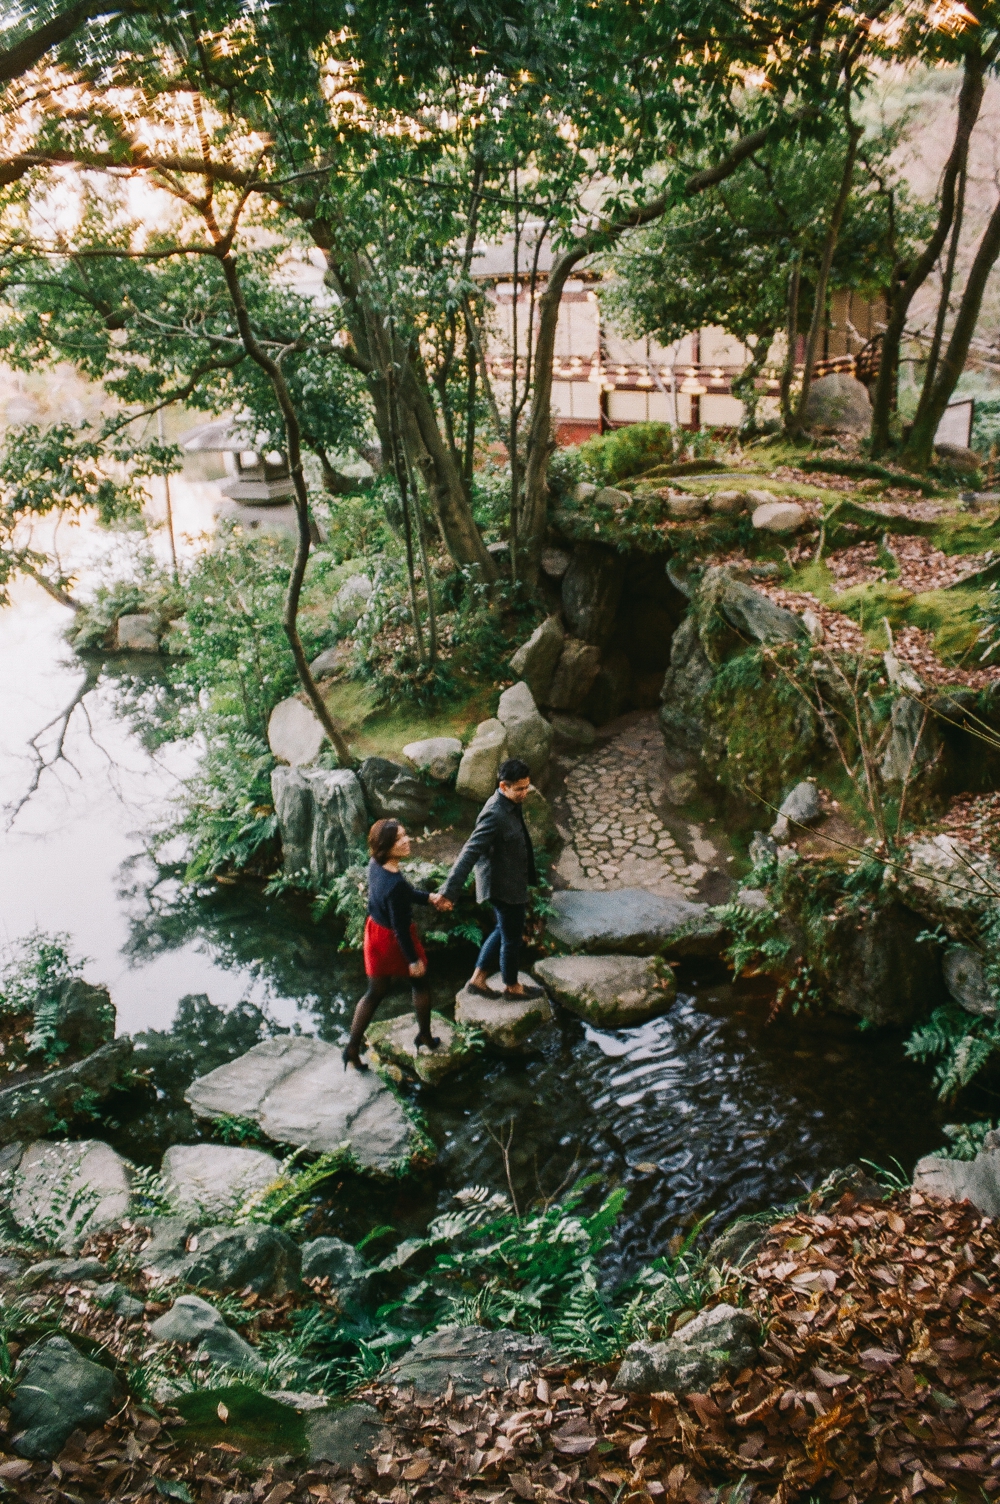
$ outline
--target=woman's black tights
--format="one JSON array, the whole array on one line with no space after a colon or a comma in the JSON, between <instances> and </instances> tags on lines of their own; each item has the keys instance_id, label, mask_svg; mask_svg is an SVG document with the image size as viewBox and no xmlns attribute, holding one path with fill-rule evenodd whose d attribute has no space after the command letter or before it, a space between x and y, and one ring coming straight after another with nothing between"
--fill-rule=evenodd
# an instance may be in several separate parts
<instances>
[{"instance_id":1,"label":"woman's black tights","mask_svg":"<svg viewBox=\"0 0 1000 1504\"><path fill-rule=\"evenodd\" d=\"M356 1063L360 1057L366 1031L383 999L391 988L393 978L377 977L369 979L368 989L356 1007L352 1022L350 1039L345 1051L345 1058ZM430 1046L432 1039L430 1024L431 1016L431 1001L425 978L413 979L412 1000L419 1027L418 1042Z\"/></svg>"}]
</instances>

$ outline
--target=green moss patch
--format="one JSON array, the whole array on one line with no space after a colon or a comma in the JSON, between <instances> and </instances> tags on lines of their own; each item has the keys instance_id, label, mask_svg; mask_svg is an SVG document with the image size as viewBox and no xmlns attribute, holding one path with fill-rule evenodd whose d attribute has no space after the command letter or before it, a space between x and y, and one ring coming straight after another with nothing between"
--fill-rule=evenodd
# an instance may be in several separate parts
<instances>
[{"instance_id":1,"label":"green moss patch","mask_svg":"<svg viewBox=\"0 0 1000 1504\"><path fill-rule=\"evenodd\" d=\"M357 680L343 680L335 683L327 690L325 699L335 720L344 730L357 757L384 756L398 759L403 746L414 741L441 736L464 738L466 732L480 721L494 715L499 689L494 685L483 686L463 700L434 712L426 712L415 708L379 708L375 691L369 685Z\"/></svg>"},{"instance_id":2,"label":"green moss patch","mask_svg":"<svg viewBox=\"0 0 1000 1504\"><path fill-rule=\"evenodd\" d=\"M301 1455L307 1448L304 1419L296 1411L245 1385L236 1385L196 1391L180 1396L172 1403L187 1423L182 1433L182 1442L193 1450L207 1451L221 1443L237 1446L250 1456ZM228 1414L225 1422L219 1415L220 1404Z\"/></svg>"}]
</instances>

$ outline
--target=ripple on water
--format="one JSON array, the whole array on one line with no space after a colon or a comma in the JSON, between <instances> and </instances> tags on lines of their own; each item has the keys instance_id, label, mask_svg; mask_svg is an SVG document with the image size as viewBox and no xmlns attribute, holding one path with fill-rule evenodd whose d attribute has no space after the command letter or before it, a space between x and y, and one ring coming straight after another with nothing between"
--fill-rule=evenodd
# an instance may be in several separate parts
<instances>
[{"instance_id":1,"label":"ripple on water","mask_svg":"<svg viewBox=\"0 0 1000 1504\"><path fill-rule=\"evenodd\" d=\"M940 1139L939 1113L924 1072L903 1058L899 1037L859 1037L850 1020L784 1020L765 1028L771 998L728 983L683 993L669 1014L633 1031L604 1032L564 1018L536 1057L521 1063L493 1063L478 1080L454 1083L421 1100L435 1138L444 1145L439 1169L450 1191L465 1183L495 1184L501 1171L498 1148L487 1130L514 1118L513 1178L520 1197L552 1192L578 1160L579 1174L599 1174L607 1185L625 1183L630 1188L614 1259L625 1267L663 1253L673 1236L709 1214L715 1226L804 1192L836 1167L864 1157L886 1165L896 1156L907 1168Z\"/></svg>"}]
</instances>

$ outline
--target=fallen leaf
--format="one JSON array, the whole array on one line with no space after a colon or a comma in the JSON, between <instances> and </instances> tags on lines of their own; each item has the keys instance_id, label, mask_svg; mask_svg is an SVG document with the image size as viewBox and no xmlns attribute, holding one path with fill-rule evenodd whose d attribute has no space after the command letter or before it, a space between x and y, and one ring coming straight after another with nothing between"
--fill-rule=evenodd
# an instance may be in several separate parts
<instances>
[{"instance_id":1,"label":"fallen leaf","mask_svg":"<svg viewBox=\"0 0 1000 1504\"><path fill-rule=\"evenodd\" d=\"M555 1449L564 1455L573 1456L585 1455L596 1445L597 1437L593 1435L553 1433L552 1440Z\"/></svg>"},{"instance_id":2,"label":"fallen leaf","mask_svg":"<svg viewBox=\"0 0 1000 1504\"><path fill-rule=\"evenodd\" d=\"M14 1480L22 1477L31 1470L33 1465L31 1461L24 1459L14 1459L0 1464L0 1478Z\"/></svg>"},{"instance_id":3,"label":"fallen leaf","mask_svg":"<svg viewBox=\"0 0 1000 1504\"><path fill-rule=\"evenodd\" d=\"M229 1413L228 1409L222 1401L217 1406L217 1414L221 1422L224 1424L228 1423Z\"/></svg>"},{"instance_id":4,"label":"fallen leaf","mask_svg":"<svg viewBox=\"0 0 1000 1504\"><path fill-rule=\"evenodd\" d=\"M655 1174L660 1173L660 1165L650 1162L640 1162L636 1164L635 1169L640 1172L646 1174Z\"/></svg>"}]
</instances>

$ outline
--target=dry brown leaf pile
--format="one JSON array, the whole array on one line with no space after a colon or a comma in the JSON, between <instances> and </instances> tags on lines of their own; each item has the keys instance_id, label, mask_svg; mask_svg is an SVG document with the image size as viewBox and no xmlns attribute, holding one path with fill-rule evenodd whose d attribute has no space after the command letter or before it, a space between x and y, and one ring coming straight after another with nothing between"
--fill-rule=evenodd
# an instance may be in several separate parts
<instances>
[{"instance_id":1,"label":"dry brown leaf pile","mask_svg":"<svg viewBox=\"0 0 1000 1504\"><path fill-rule=\"evenodd\" d=\"M777 1225L746 1272L745 1295L767 1330L760 1363L698 1395L624 1396L613 1392L613 1370L558 1368L512 1391L428 1398L392 1386L374 1385L357 1396L379 1406L388 1425L387 1441L370 1463L343 1471L328 1463L303 1470L288 1458L251 1466L225 1446L191 1456L183 1446L183 1428L128 1409L90 1437L76 1432L55 1464L31 1463L7 1453L0 1461L0 1480L28 1504L178 1498L177 1483L199 1504L438 1504L453 1500L511 1504L517 1500L709 1504L745 1478L741 1504L790 1504L812 1498L858 1504L988 1500L1000 1493L1000 1228L967 1205L939 1203L907 1191L882 1204L860 1204L850 1192L826 1215L802 1213Z\"/></svg>"},{"instance_id":2,"label":"dry brown leaf pile","mask_svg":"<svg viewBox=\"0 0 1000 1504\"><path fill-rule=\"evenodd\" d=\"M935 829L946 833L961 841L973 850L991 854L1000 853L1000 792L981 794L960 794L951 799L947 810L940 820L935 822Z\"/></svg>"},{"instance_id":3,"label":"dry brown leaf pile","mask_svg":"<svg viewBox=\"0 0 1000 1504\"><path fill-rule=\"evenodd\" d=\"M988 562L984 556L953 556L933 547L928 539L918 535L896 535L890 541L891 551L898 561L899 571L893 582L903 589L917 593L946 588L981 569ZM887 579L887 570L879 561L880 545L872 542L863 542L830 553L824 560L840 590Z\"/></svg>"}]
</instances>

